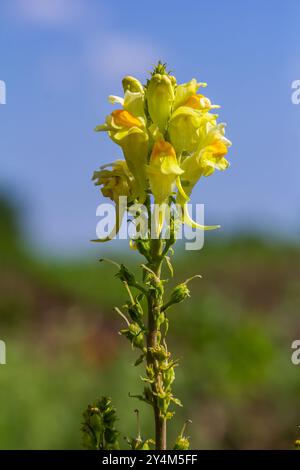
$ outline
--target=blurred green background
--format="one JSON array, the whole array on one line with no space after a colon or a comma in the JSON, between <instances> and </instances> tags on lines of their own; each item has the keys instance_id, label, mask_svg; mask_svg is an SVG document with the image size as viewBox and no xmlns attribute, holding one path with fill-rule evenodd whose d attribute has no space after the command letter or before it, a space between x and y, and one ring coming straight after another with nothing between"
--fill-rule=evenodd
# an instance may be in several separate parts
<instances>
[{"instance_id":1,"label":"blurred green background","mask_svg":"<svg viewBox=\"0 0 300 470\"><path fill-rule=\"evenodd\" d=\"M234 239L206 238L205 249L198 252L180 250L175 258L176 274L168 288L192 274L201 273L204 279L192 281L192 298L170 312L170 348L180 361L174 393L183 401L183 409L178 408L169 433L170 444L186 418L191 418L193 423L189 430L193 448L208 448L212 449L291 448L299 422L300 369L291 364L291 342L300 336L299 320L300 297L299 293L300 251L298 246L281 242L268 243L242 234ZM128 396L128 392L137 393L143 388L139 378L143 368L132 366L138 353L131 351L126 340L116 333L122 326L122 320L111 310L114 305L122 304L126 296L112 266L97 263L97 257L68 260L33 255L26 245L15 208L9 199L2 196L0 206L0 299L1 337L7 344L7 365L0 366L0 448L5 449L77 449L81 447L80 432L81 413L88 403L103 395L111 396L118 410L120 431L125 435L135 435L135 407L140 408L143 436L153 436L152 416L147 407ZM120 250L110 256L134 266L140 261L137 255Z\"/></svg>"}]
</instances>

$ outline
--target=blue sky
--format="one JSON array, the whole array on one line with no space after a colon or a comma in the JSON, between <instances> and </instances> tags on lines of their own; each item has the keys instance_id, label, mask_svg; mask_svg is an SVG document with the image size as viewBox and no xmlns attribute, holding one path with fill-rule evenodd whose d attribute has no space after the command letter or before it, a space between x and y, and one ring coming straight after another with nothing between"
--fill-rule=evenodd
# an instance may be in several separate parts
<instances>
[{"instance_id":1,"label":"blue sky","mask_svg":"<svg viewBox=\"0 0 300 470\"><path fill-rule=\"evenodd\" d=\"M10 191L21 201L29 234L38 245L47 251L61 253L86 250L89 239L95 236L96 219L95 212L101 197L90 181L91 174L99 165L121 156L120 150L104 136L92 132L95 125L101 123L110 110L106 97L110 94L121 94L121 78L127 74L135 74L144 82L151 66L159 59L167 62L179 80L184 82L194 77L208 82L207 95L216 103L221 105L220 120L227 122L227 135L234 142L229 155L231 169L203 180L193 195L194 202L205 202L206 223L220 223L222 227L221 237L228 235L241 226L272 235L298 236L300 231L299 158L300 107L291 103L291 82L300 78L300 63L298 37L299 2L222 0L189 2L165 1L27 0L2 0L0 6L0 80L5 80L7 88L7 104L0 107L0 188Z\"/></svg>"}]
</instances>

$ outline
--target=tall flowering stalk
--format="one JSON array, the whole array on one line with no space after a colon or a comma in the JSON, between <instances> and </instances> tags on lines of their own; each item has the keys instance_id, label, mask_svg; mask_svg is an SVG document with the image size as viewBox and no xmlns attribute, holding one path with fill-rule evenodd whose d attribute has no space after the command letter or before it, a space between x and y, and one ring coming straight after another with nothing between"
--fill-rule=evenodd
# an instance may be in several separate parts
<instances>
[{"instance_id":1,"label":"tall flowering stalk","mask_svg":"<svg viewBox=\"0 0 300 470\"><path fill-rule=\"evenodd\" d=\"M95 240L102 243L116 236L126 213L130 215L132 220L140 229L139 234L130 240L130 247L137 250L146 260L141 264L142 274L140 281L123 264L117 265L117 275L127 290L129 299L123 307L114 309L124 318L127 327L119 331L139 353L135 366L143 364L145 368L143 392L135 397L150 405L153 409L155 425L155 441L142 439L138 430L138 437L129 441L131 449L148 449L151 443L155 443L155 449L167 449L167 422L174 416L173 405L181 406L180 400L173 395L172 386L175 379L175 368L178 362L171 357L166 340L169 324L168 314L171 307L187 299L190 295L188 284L191 278L176 286L169 296L165 296L166 279L162 277L162 270L165 264L173 276L173 268L170 259L180 224L186 224L202 230L214 229L219 226L206 227L191 219L187 205L194 187L201 178L212 175L215 170L225 170L229 165L226 155L231 142L225 138L225 125L216 123L218 117L213 111L217 106L200 92L206 85L194 79L187 83L178 85L175 76L168 72L165 65L159 62L144 87L135 77L127 76L123 80L124 97L110 96L109 101L117 107L106 119L104 124L96 127L96 132L105 132L121 148L124 158L103 166L94 175L95 184L100 186L102 194L116 204L116 221L114 229L107 237ZM118 434L114 427L115 415L110 399L104 398L85 411L83 429L85 446L89 448L118 448ZM184 434L185 425L172 448L189 449L189 440ZM140 209L136 210L137 203Z\"/></svg>"}]
</instances>

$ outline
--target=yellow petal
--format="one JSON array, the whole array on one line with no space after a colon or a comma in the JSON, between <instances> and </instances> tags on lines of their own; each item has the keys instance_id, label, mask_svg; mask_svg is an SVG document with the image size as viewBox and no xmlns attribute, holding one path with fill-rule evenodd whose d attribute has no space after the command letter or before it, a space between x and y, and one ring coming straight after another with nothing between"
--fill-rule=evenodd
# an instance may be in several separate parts
<instances>
[{"instance_id":1,"label":"yellow petal","mask_svg":"<svg viewBox=\"0 0 300 470\"><path fill-rule=\"evenodd\" d=\"M222 157L228 153L228 148L224 142L221 141L223 140L218 139L210 145L206 147L205 151L212 152L214 156L218 157Z\"/></svg>"},{"instance_id":2,"label":"yellow petal","mask_svg":"<svg viewBox=\"0 0 300 470\"><path fill-rule=\"evenodd\" d=\"M185 103L189 97L196 93L200 86L204 87L208 84L204 83L198 83L196 79L192 79L190 82L182 84L177 86L175 93L175 99L173 109L174 110L183 105L184 101Z\"/></svg>"},{"instance_id":3,"label":"yellow petal","mask_svg":"<svg viewBox=\"0 0 300 470\"><path fill-rule=\"evenodd\" d=\"M124 99L121 97L113 95L110 95L108 98L109 102L112 104L121 104L122 107L124 104Z\"/></svg>"},{"instance_id":4,"label":"yellow petal","mask_svg":"<svg viewBox=\"0 0 300 470\"><path fill-rule=\"evenodd\" d=\"M163 174L167 174L180 175L184 173L184 172L180 167L177 162L176 157L175 158L171 156L170 157L166 156L163 160L161 164L161 170Z\"/></svg>"}]
</instances>

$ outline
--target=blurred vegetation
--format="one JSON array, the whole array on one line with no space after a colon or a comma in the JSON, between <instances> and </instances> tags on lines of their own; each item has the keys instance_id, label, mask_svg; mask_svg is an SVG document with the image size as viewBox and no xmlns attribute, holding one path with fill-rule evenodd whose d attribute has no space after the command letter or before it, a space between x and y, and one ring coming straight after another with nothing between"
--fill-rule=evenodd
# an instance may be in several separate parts
<instances>
[{"instance_id":1,"label":"blurred vegetation","mask_svg":"<svg viewBox=\"0 0 300 470\"><path fill-rule=\"evenodd\" d=\"M177 372L176 394L184 403L183 409L177 409L169 439L174 441L185 419L190 418L194 421L189 430L193 448L208 448L212 449L291 448L299 422L300 369L290 363L292 341L300 337L299 311L300 307L299 279L300 273L300 248L291 244L266 242L252 237L240 236L232 240L212 242L207 235L204 249L199 252L179 252L175 260L175 276L169 287L193 274L201 273L204 279L192 281L192 298L170 312L170 347L181 362ZM37 258L28 252L19 227L17 214L6 198L0 200L0 337L7 343L7 365L0 367L0 449L80 449L80 427L83 409L104 394L112 397L120 418L116 425L124 435L135 436L136 423L134 409L140 408L143 437L153 437L152 416L146 406L128 397L128 392L138 393L142 386L139 380L142 366L132 367L137 354L129 350L127 341L116 333L123 325L111 308L127 298L114 274L114 268L91 260L61 261ZM128 255L121 252L114 253L114 259L128 261ZM139 262L135 254L129 260L132 265Z\"/></svg>"}]
</instances>

